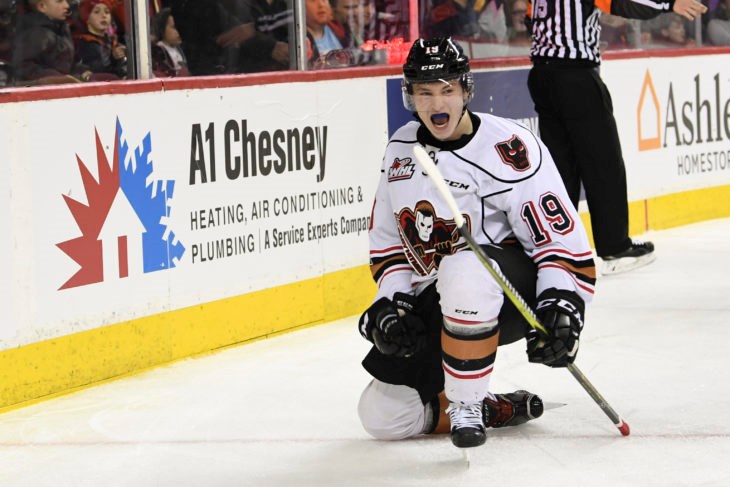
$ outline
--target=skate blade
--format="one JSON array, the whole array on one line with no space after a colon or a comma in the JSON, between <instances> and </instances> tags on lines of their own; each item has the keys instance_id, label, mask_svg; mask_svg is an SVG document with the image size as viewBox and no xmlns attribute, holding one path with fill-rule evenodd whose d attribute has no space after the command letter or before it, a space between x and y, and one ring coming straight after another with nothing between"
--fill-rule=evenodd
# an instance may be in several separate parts
<instances>
[{"instance_id":1,"label":"skate blade","mask_svg":"<svg viewBox=\"0 0 730 487\"><path fill-rule=\"evenodd\" d=\"M467 469L470 467L470 459L469 448L460 448L465 465Z\"/></svg>"},{"instance_id":2,"label":"skate blade","mask_svg":"<svg viewBox=\"0 0 730 487\"><path fill-rule=\"evenodd\" d=\"M607 260L601 260L601 264L599 267L599 271L602 276L617 274L630 271L644 266L652 262L656 259L655 252L650 253L639 257L629 257Z\"/></svg>"},{"instance_id":3,"label":"skate blade","mask_svg":"<svg viewBox=\"0 0 730 487\"><path fill-rule=\"evenodd\" d=\"M562 407L567 406L567 404L565 403L551 402L543 402L543 411L544 411L561 408Z\"/></svg>"}]
</instances>

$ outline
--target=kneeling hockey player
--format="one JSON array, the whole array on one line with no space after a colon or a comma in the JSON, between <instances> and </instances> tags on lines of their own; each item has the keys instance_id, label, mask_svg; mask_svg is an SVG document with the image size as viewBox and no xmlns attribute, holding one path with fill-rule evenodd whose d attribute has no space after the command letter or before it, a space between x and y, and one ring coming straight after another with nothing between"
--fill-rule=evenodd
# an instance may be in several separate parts
<instances>
[{"instance_id":1,"label":"kneeling hockey player","mask_svg":"<svg viewBox=\"0 0 730 487\"><path fill-rule=\"evenodd\" d=\"M485 443L487 427L519 425L542 414L543 404L539 397L524 390L506 394L492 394L489 386L498 346L526 338L528 361L561 368L575 360L586 306L595 290L595 268L586 233L546 147L531 131L514 121L467 109L475 93L469 61L458 44L448 37L415 41L406 60L402 85L404 104L417 118L400 128L388 141L372 213L372 227L369 234L371 271L379 289L375 299L359 320L360 333L374 344L362 364L374 378L361 395L358 411L363 427L377 439L402 439L423 434L449 432L456 447L472 447ZM470 232L520 294L532 305L548 333L547 337L533 331L461 237L445 203L414 160L413 147L420 144L439 167L462 211Z\"/></svg>"}]
</instances>

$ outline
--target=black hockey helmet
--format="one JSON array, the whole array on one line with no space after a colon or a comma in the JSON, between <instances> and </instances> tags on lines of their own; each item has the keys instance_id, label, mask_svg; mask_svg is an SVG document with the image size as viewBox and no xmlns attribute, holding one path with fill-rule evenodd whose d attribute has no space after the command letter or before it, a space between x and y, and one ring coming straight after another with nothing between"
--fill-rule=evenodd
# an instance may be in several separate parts
<instances>
[{"instance_id":1,"label":"black hockey helmet","mask_svg":"<svg viewBox=\"0 0 730 487\"><path fill-rule=\"evenodd\" d=\"M415 112L415 106L411 96L413 92L412 85L416 83L423 83L459 79L462 87L467 95L465 104L469 103L474 95L474 85L473 76L470 70L469 58L465 55L461 46L450 37L438 37L430 39L417 39L412 45L403 68L404 78L402 83L403 97L405 108Z\"/></svg>"}]
</instances>

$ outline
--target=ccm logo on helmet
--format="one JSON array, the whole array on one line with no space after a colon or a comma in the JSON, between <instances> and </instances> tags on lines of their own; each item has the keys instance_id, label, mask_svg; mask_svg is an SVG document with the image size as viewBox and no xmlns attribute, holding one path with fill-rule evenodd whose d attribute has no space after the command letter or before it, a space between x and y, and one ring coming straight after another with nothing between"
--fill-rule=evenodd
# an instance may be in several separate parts
<instances>
[{"instance_id":1,"label":"ccm logo on helmet","mask_svg":"<svg viewBox=\"0 0 730 487\"><path fill-rule=\"evenodd\" d=\"M433 64L431 65L425 65L420 68L423 71L442 68L444 67L444 64Z\"/></svg>"}]
</instances>

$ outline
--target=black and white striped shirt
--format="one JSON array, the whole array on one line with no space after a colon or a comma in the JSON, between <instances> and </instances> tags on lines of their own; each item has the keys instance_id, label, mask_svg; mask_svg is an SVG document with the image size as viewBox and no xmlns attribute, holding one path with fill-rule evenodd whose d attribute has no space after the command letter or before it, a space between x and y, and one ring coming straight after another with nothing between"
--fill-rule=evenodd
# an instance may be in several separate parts
<instances>
[{"instance_id":1,"label":"black and white striped shirt","mask_svg":"<svg viewBox=\"0 0 730 487\"><path fill-rule=\"evenodd\" d=\"M601 11L628 18L646 19L654 17L663 12L671 11L672 1L636 0L533 0L530 10L533 40L531 54L532 59L557 58L567 60L585 61L600 64L600 26L599 19Z\"/></svg>"}]
</instances>

